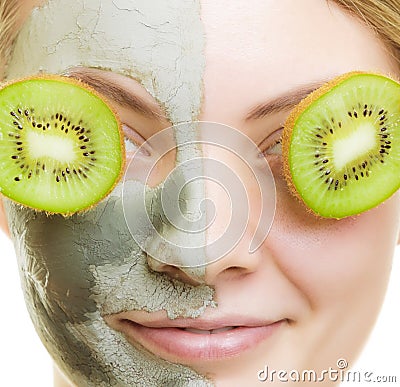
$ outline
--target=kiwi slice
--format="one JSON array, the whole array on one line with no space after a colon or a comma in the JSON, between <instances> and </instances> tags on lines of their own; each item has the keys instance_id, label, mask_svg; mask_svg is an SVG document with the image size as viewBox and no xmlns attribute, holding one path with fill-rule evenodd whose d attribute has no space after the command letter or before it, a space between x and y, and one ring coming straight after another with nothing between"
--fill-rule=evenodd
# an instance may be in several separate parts
<instances>
[{"instance_id":1,"label":"kiwi slice","mask_svg":"<svg viewBox=\"0 0 400 387\"><path fill-rule=\"evenodd\" d=\"M6 84L0 91L0 190L3 195L23 205L47 212L69 215L91 207L107 195L114 187L122 173L125 158L124 145L120 122L112 110L101 96L88 86L76 80L67 77L48 75L41 75Z\"/></svg>"},{"instance_id":2,"label":"kiwi slice","mask_svg":"<svg viewBox=\"0 0 400 387\"><path fill-rule=\"evenodd\" d=\"M357 214L372 208L383 202L400 188L400 85L395 81L380 74L353 72L343 75L329 82L305 98L290 114L285 124L282 142L284 165L284 173L289 186L295 195L301 199L311 211L320 216L338 219Z\"/></svg>"}]
</instances>

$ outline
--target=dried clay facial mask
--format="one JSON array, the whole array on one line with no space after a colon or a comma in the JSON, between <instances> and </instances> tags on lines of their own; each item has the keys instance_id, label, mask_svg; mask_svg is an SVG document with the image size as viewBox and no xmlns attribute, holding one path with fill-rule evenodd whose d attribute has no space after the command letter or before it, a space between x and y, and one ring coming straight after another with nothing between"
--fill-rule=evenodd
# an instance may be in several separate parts
<instances>
[{"instance_id":1,"label":"dried clay facial mask","mask_svg":"<svg viewBox=\"0 0 400 387\"><path fill-rule=\"evenodd\" d=\"M46 5L35 10L18 38L8 69L8 80L42 72L59 74L77 66L106 70L137 79L164 108L173 126L149 139L161 149L172 141L175 153L174 171L154 186L137 176L138 167L129 167L125 178L106 199L90 211L67 218L60 216L47 216L8 201L4 204L16 248L27 305L39 335L58 365L71 381L79 385L106 386L210 386L213 382L185 366L164 361L141 347L130 345L123 335L109 327L103 319L104 315L128 311L165 312L171 320L179 317L198 318L208 308L216 308L213 289L205 285L193 286L149 269L146 252L161 261L180 266L182 271L203 283L206 264L228 252L242 236L248 220L247 192L233 170L211 159L207 161L200 146L201 141L231 151L246 164L242 169L247 171L262 189L261 198L270 196L269 205L263 207L248 251L254 251L265 238L272 222L275 208L275 189L271 172L264 158L259 158L259 150L246 136L224 125L195 122L199 114L202 97L202 80L205 64L204 51L205 41L198 0L155 1L96 0L86 1L50 0ZM210 244L206 237L207 224L214 214L206 197L205 177L224 182L235 208L231 208L232 227L223 231L221 242ZM141 218L145 209L151 219ZM25 49L28 45L31 49L28 55Z\"/></svg>"},{"instance_id":2,"label":"dried clay facial mask","mask_svg":"<svg viewBox=\"0 0 400 387\"><path fill-rule=\"evenodd\" d=\"M187 367L162 360L143 349L131 346L122 335L108 327L101 314L125 310L166 311L169 317L199 317L206 307L215 307L213 290L205 285L194 287L150 270L147 264L146 255L131 236L124 218L121 188L120 184L104 202L88 212L68 218L57 216L48 217L10 202L5 203L10 228L16 247L27 305L35 326L42 340L57 363L70 380L78 385L107 386L209 386L211 382ZM197 0L177 0L165 2L144 0L133 1L119 0L75 0L72 6L70 0L51 0L43 7L35 10L17 40L14 53L8 69L8 80L42 71L59 74L74 66L84 66L110 70L137 79L166 109L172 124L194 121L200 109L204 55L204 33L200 18L200 8ZM199 200L204 196L202 183L192 185L186 201L187 212L191 214L190 206L198 208ZM199 152L194 144L177 151L177 162L183 162ZM196 138L196 129L180 131L178 125L174 135L178 143ZM153 202L153 215L157 217L157 190L149 189L148 196ZM204 267L189 269L191 274L201 280L204 274ZM196 255L196 265L204 263L204 257ZM177 258L183 264L192 257L183 256ZM30 46L29 55L24 49ZM127 194L136 192L128 189Z\"/></svg>"}]
</instances>

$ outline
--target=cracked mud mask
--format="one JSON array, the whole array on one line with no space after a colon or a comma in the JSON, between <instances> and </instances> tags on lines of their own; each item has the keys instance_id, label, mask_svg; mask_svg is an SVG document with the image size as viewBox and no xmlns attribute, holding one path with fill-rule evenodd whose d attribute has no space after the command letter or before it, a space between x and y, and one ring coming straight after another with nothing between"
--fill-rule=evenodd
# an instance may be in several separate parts
<instances>
[{"instance_id":1,"label":"cracked mud mask","mask_svg":"<svg viewBox=\"0 0 400 387\"><path fill-rule=\"evenodd\" d=\"M104 321L101 315L129 310L139 310L151 312L164 311L170 317L199 317L207 306L214 307L213 290L205 285L192 286L151 270L147 263L147 256L132 237L124 218L121 186L117 186L108 198L92 210L66 219L60 216L47 216L7 201L5 205L10 229L16 248L27 306L37 331L51 355L70 380L78 385L107 386L113 385L130 386L206 386L211 382L187 367L162 360L139 346L130 345L121 333L111 329ZM169 121L175 124L195 120L200 109L204 57L204 33L199 14L200 8L197 1L178 0L165 2L153 1L93 0L85 1L54 0L35 10L19 36L8 69L8 79L44 72L59 74L77 66L103 69L137 79L166 111ZM192 145L176 153L176 160L181 163L199 153L197 146ZM178 143L195 138L196 131L183 132L177 128L175 138ZM202 183L191 186L197 202L203 197ZM199 267L189 272L201 281L205 267ZM198 265L205 262L201 255L196 257ZM28 56L24 47L28 45L31 49ZM154 205L153 216L158 211Z\"/></svg>"},{"instance_id":2,"label":"cracked mud mask","mask_svg":"<svg viewBox=\"0 0 400 387\"><path fill-rule=\"evenodd\" d=\"M211 383L187 367L162 360L131 341L130 333L115 324L116 318L122 325L134 320L135 312L165 312L170 320L180 317L195 318L201 316L207 307L216 307L212 289L205 285L193 286L149 269L146 253L165 263L180 266L181 270L194 277L204 270L203 257L214 261L224 256L239 242L245 230L250 209L244 172L234 175L227 165L211 158L203 158L200 164L205 174L198 176L198 158L194 158L176 166L162 182L153 187L142 177L151 177L152 164L150 156L150 169L146 171L143 154L139 149L132 158L123 180L107 199L88 212L76 214L68 218L56 215L48 216L9 201L5 203L10 227L16 247L26 299L31 316L38 332L49 351L70 379L79 385L106 385L207 386ZM159 153L168 153L170 144L176 150L173 137L177 131L188 133L196 127L202 133L201 140L210 147L228 149L243 162L242 170L248 169L255 175L263 197L274 199L275 190L273 178L265 159L259 157L259 150L245 135L225 125L206 122L192 122L168 128L151 137L143 146L150 144L153 151L158 148ZM204 214L213 219L214 209L199 210L197 179L205 176L218 182L232 194L232 218L227 229L217 240L204 244L202 227L208 227ZM275 209L275 200L269 200L260 215L259 224L248 247L249 251L256 250L265 239L271 225ZM186 141L182 148L190 147L194 143Z\"/></svg>"},{"instance_id":3,"label":"cracked mud mask","mask_svg":"<svg viewBox=\"0 0 400 387\"><path fill-rule=\"evenodd\" d=\"M154 101L166 115L166 124L156 130L157 134L145 136L156 160L158 152L163 162L153 162L151 157L140 157L140 151L128 150L135 161L128 168L124 179L105 200L89 211L66 218L57 215L47 216L8 201L5 205L9 226L16 248L27 305L34 324L43 342L61 370L77 385L106 386L208 386L213 382L187 366L170 362L153 354L112 323L114 318L135 323L131 315L157 313L168 319L201 317L207 311L218 311L213 289L205 284L206 264L221 257L237 244L248 227L254 236L247 248L250 252L258 248L268 233L275 210L275 187L268 165L255 146L246 136L224 125L197 122L201 107L203 84L205 38L198 1L178 0L165 2L153 1L92 0L88 1L51 0L44 6L35 10L19 36L8 69L8 78L13 79L34 74L40 71L77 77L92 74L90 85L96 89L98 79L115 87L105 87L107 93L113 90L118 113L134 110L131 103L119 110L121 97L132 101L133 79L143 86L141 98ZM233 228L225 230L217 215L216 229L221 229L223 237L210 244L207 226L214 218L214 212L206 195L212 181L224 182L235 209L231 209ZM157 270L165 263L180 267L181 272L203 284L195 286ZM247 184L262 186L268 193L245 189ZM225 158L220 164L215 163L212 156L221 151ZM249 221L249 214L261 209L260 218ZM241 163L238 169L229 168L235 156ZM139 167L145 159L156 168ZM266 207L257 196L271 198ZM28 56L25 49L28 45L32 49ZM245 228L237 228L243 220ZM224 208L225 202L215 205Z\"/></svg>"}]
</instances>

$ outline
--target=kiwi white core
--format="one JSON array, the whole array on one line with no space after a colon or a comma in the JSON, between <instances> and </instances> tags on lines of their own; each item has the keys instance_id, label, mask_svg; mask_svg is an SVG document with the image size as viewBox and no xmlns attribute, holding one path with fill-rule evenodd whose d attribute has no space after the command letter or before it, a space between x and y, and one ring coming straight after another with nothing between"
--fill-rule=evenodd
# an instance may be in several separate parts
<instances>
[{"instance_id":1,"label":"kiwi white core","mask_svg":"<svg viewBox=\"0 0 400 387\"><path fill-rule=\"evenodd\" d=\"M112 209L106 222L101 211L95 208L83 215L70 220L64 219L57 225L65 233L59 236L56 229L51 229L51 236L44 233L34 247L26 246L21 234L34 233L35 215L30 211L10 205L8 211L10 229L25 212L27 233L14 227L14 242L19 253L22 278L25 286L27 304L38 330L46 326L49 317L58 324L58 331L46 330L41 337L52 356L68 377L78 385L125 386L165 385L184 386L210 386L209 381L189 368L165 362L155 356L149 362L149 354L141 348L134 348L105 324L101 316L102 306L99 300L106 299L113 307L113 313L129 309L135 304L138 309L151 312L164 311L170 316L177 316L178 310L185 311L186 317L198 317L212 302L213 289L190 287L183 283L179 284L183 297L177 306L176 288L166 278L147 269L146 257L137 245L127 257L126 246L132 243L124 231L116 232L119 228L124 228L120 218L122 214ZM14 79L43 72L59 74L67 73L70 68L81 66L112 71L136 79L164 107L173 125L197 120L202 100L202 81L205 63L204 53L205 35L200 16L200 0L131 0L48 0L44 6L35 9L16 40L13 53L7 69L7 79ZM62 267L67 259L88 265L85 269L77 270L75 265L66 266L59 283L77 280L86 281L89 297L66 298L64 293L57 294L35 277L25 265L29 254L36 266L41 263L47 273L46 260L51 261L52 267ZM188 212L197 207L204 196L204 187L199 183L187 194ZM177 155L178 163L198 155L199 150L195 146L182 148ZM177 143L197 139L198 134L195 130L188 133L176 133ZM65 316L73 302L87 311L83 316L72 313L66 323ZM135 293L128 299L125 286L128 280L135 284ZM116 257L106 263L87 264L96 257ZM76 347L65 345L65 337L79 341ZM200 267L192 276L203 278L206 269ZM87 357L80 349L80 345L89 348L93 356ZM121 187L117 186L112 195L118 203ZM120 272L125 266L129 268L124 282ZM148 291L148 284L158 284L152 293ZM112 283L98 283L102 277L109 279ZM157 217L160 209L156 204L152 210ZM115 202L107 199L106 203L111 210ZM76 250L77 241L83 242L80 251ZM33 278L36 291L29 291ZM196 257L198 263L205 262L205 257ZM35 145L35 152L43 152L42 148ZM54 279L51 269L46 275ZM184 265L186 257L178 257ZM123 268L117 260L125 260ZM82 240L82 235L87 235L87 239ZM96 339L101 332L101 340ZM47 307L56 304L60 307Z\"/></svg>"},{"instance_id":2,"label":"kiwi white core","mask_svg":"<svg viewBox=\"0 0 400 387\"><path fill-rule=\"evenodd\" d=\"M32 132L28 132L26 136L28 147L29 156L33 159L43 159L45 156L61 163L71 163L76 160L75 151L76 147L73 140L62 138L58 136Z\"/></svg>"},{"instance_id":3,"label":"kiwi white core","mask_svg":"<svg viewBox=\"0 0 400 387\"><path fill-rule=\"evenodd\" d=\"M332 146L333 150L333 159L334 165L337 171L341 171L345 166L372 150L376 147L376 134L374 126L368 122L360 124L345 137L335 139Z\"/></svg>"}]
</instances>

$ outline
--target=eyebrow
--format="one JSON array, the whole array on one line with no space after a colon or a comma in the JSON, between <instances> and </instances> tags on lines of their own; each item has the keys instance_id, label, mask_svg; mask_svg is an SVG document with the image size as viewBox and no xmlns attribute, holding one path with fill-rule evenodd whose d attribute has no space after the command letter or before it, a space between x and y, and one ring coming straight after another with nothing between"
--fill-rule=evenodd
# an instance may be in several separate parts
<instances>
[{"instance_id":1,"label":"eyebrow","mask_svg":"<svg viewBox=\"0 0 400 387\"><path fill-rule=\"evenodd\" d=\"M312 83L301 86L288 92L263 103L259 104L252 108L248 114L245 119L246 121L251 120L255 120L260 119L273 114L289 110L296 106L299 102L321 86L328 81L328 79L321 81Z\"/></svg>"},{"instance_id":2,"label":"eyebrow","mask_svg":"<svg viewBox=\"0 0 400 387\"><path fill-rule=\"evenodd\" d=\"M72 78L82 81L90 86L108 99L117 103L124 107L131 109L144 116L151 119L156 119L160 121L168 119L162 110L158 106L154 105L152 106L134 93L111 81L106 79L100 75L89 72L91 71L79 70L71 70L67 75Z\"/></svg>"}]
</instances>

